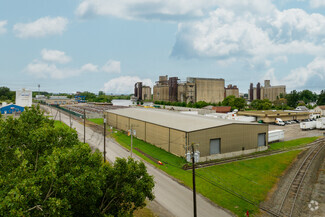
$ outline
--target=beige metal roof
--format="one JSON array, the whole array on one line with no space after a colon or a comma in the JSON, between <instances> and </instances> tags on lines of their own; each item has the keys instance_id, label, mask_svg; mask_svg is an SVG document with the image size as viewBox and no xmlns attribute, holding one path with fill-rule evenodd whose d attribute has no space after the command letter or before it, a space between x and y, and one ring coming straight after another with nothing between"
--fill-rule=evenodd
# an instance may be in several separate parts
<instances>
[{"instance_id":1,"label":"beige metal roof","mask_svg":"<svg viewBox=\"0 0 325 217\"><path fill-rule=\"evenodd\" d=\"M162 126L186 132L196 131L199 130L216 127L233 124L234 124L260 125L256 123L243 122L232 120L219 119L201 116L202 115L192 115L182 114L178 112L173 111L169 111L149 108L145 109L139 108L125 108L127 109L107 110L107 112L130 118L135 119Z\"/></svg>"}]
</instances>

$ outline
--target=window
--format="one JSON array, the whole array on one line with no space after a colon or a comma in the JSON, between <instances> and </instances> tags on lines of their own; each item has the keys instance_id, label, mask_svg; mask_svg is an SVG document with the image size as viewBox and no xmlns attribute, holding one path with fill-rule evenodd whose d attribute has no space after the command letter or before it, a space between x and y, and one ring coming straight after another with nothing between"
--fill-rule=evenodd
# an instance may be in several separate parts
<instances>
[{"instance_id":1,"label":"window","mask_svg":"<svg viewBox=\"0 0 325 217\"><path fill-rule=\"evenodd\" d=\"M220 154L221 153L220 151L220 147L221 139L219 138L217 139L211 139L210 142L210 155L216 154Z\"/></svg>"},{"instance_id":2,"label":"window","mask_svg":"<svg viewBox=\"0 0 325 217\"><path fill-rule=\"evenodd\" d=\"M262 133L258 134L258 147L265 146L266 144L266 133Z\"/></svg>"}]
</instances>

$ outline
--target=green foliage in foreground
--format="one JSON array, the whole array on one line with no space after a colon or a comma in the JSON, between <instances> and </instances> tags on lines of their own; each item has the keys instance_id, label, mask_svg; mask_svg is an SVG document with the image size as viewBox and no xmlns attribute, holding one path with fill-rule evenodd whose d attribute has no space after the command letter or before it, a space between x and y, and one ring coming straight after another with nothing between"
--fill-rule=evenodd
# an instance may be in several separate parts
<instances>
[{"instance_id":1,"label":"green foliage in foreground","mask_svg":"<svg viewBox=\"0 0 325 217\"><path fill-rule=\"evenodd\" d=\"M320 137L307 137L305 138L301 138L293 140L280 142L274 143L269 144L270 147L269 147L268 151L273 150L285 149L292 148L298 146L305 145L314 141L318 139Z\"/></svg>"},{"instance_id":2,"label":"green foliage in foreground","mask_svg":"<svg viewBox=\"0 0 325 217\"><path fill-rule=\"evenodd\" d=\"M217 185L223 186L244 196L258 204L265 200L268 193L275 184L280 176L301 151L299 150L260 158L221 165L213 166L196 170L198 175L196 179L197 187L197 191L217 204L231 211L237 215L242 217L247 210L252 214L256 214L260 210L255 206L221 189ZM165 165L159 165L135 150L133 152L160 169L179 180L180 183L192 188L192 175L191 171L186 171L181 168L186 162L184 158L178 157L152 145L138 139L134 138L133 142L134 146L153 157L163 162ZM130 137L118 131L111 136L119 143L130 150ZM205 180L206 177L210 181Z\"/></svg>"},{"instance_id":3,"label":"green foliage in foreground","mask_svg":"<svg viewBox=\"0 0 325 217\"><path fill-rule=\"evenodd\" d=\"M154 196L152 191L154 186L153 177L149 176L143 163L133 161L133 159L117 159L113 166L104 162L101 153L97 151L93 153L88 145L80 143L76 132L53 121L46 118L38 108L33 107L24 111L18 119L9 118L5 120L0 120L0 216L129 216L136 210L145 206L145 199L153 200Z\"/></svg>"}]
</instances>

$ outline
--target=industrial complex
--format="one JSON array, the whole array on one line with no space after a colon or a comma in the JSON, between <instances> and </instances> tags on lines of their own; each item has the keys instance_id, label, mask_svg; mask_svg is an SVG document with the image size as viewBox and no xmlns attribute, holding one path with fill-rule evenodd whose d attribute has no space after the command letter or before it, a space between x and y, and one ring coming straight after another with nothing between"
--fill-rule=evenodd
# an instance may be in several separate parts
<instances>
[{"instance_id":1,"label":"industrial complex","mask_svg":"<svg viewBox=\"0 0 325 217\"><path fill-rule=\"evenodd\" d=\"M265 80L264 83L264 87L259 83L258 82L256 87L253 87L253 83L250 84L250 87L248 91L248 92L249 97L247 98L251 101L258 99L261 100L265 99L269 99L272 102L280 98L280 95L283 95L283 97L286 93L286 85L272 86L271 87L270 80Z\"/></svg>"},{"instance_id":2,"label":"industrial complex","mask_svg":"<svg viewBox=\"0 0 325 217\"><path fill-rule=\"evenodd\" d=\"M159 81L157 81L153 88L153 101L162 101L194 103L200 101L204 101L210 103L215 103L222 102L226 96L233 95L239 98L239 90L236 85L229 85L225 87L225 79L205 78L200 78L188 77L185 82L177 82L179 81L178 77L170 77L169 79L167 75L165 76L159 76Z\"/></svg>"},{"instance_id":3,"label":"industrial complex","mask_svg":"<svg viewBox=\"0 0 325 217\"><path fill-rule=\"evenodd\" d=\"M152 144L167 151L179 156L185 156L191 144L199 144L198 149L200 153L200 161L204 161L208 160L245 154L257 151L267 150L268 125L263 124L244 122L229 120L215 119L202 116L197 116L182 114L175 112L155 109L125 108L127 109L108 110L106 114L107 116L107 124L115 128L125 131L132 129L136 131L136 137L144 141Z\"/></svg>"}]
</instances>

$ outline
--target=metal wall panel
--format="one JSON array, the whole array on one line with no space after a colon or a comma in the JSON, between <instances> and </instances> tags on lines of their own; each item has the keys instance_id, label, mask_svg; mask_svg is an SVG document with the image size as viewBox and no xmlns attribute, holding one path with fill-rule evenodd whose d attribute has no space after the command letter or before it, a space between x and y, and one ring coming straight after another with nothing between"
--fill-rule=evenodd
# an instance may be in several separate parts
<instances>
[{"instance_id":1,"label":"metal wall panel","mask_svg":"<svg viewBox=\"0 0 325 217\"><path fill-rule=\"evenodd\" d=\"M130 120L130 124L132 127L132 129L136 130L136 137L144 141L145 141L145 122L137 120L131 119Z\"/></svg>"},{"instance_id":2,"label":"metal wall panel","mask_svg":"<svg viewBox=\"0 0 325 217\"><path fill-rule=\"evenodd\" d=\"M169 128L158 126L153 124L147 123L146 126L146 142L147 142L165 150L168 151L169 145Z\"/></svg>"},{"instance_id":3,"label":"metal wall panel","mask_svg":"<svg viewBox=\"0 0 325 217\"><path fill-rule=\"evenodd\" d=\"M106 113L107 121L108 126L114 126L112 127L117 128L116 116L117 116L116 114L108 113Z\"/></svg>"},{"instance_id":4,"label":"metal wall panel","mask_svg":"<svg viewBox=\"0 0 325 217\"><path fill-rule=\"evenodd\" d=\"M121 116L117 116L117 128L122 130L124 131L128 131L130 129L129 124L129 118Z\"/></svg>"},{"instance_id":5,"label":"metal wall panel","mask_svg":"<svg viewBox=\"0 0 325 217\"><path fill-rule=\"evenodd\" d=\"M185 138L185 132L180 131L172 129L170 129L170 143L169 147L170 149L169 151L174 154L180 156L185 156L185 147L186 143Z\"/></svg>"},{"instance_id":6,"label":"metal wall panel","mask_svg":"<svg viewBox=\"0 0 325 217\"><path fill-rule=\"evenodd\" d=\"M210 155L210 139L221 138L221 154L244 150L243 148L246 150L253 149L258 147L258 133L266 133L266 142L267 140L268 125L260 125L238 124L233 124L231 125L224 126L203 130L197 131L189 133L189 144L195 143L199 144L198 150L200 151L202 157Z\"/></svg>"}]
</instances>

